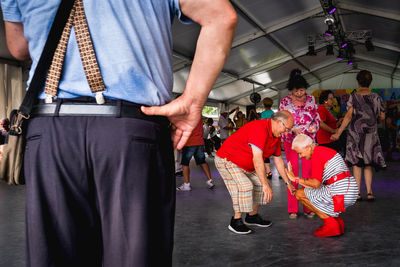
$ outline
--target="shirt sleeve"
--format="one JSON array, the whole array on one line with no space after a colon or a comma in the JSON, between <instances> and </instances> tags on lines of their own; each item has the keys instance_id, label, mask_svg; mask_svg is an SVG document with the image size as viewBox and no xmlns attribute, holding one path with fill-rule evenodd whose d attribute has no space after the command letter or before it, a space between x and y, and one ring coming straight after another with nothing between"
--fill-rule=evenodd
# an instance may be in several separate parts
<instances>
[{"instance_id":1,"label":"shirt sleeve","mask_svg":"<svg viewBox=\"0 0 400 267\"><path fill-rule=\"evenodd\" d=\"M353 96L351 93L350 96L347 102L347 110L349 110L352 106L353 108Z\"/></svg>"},{"instance_id":2,"label":"shirt sleeve","mask_svg":"<svg viewBox=\"0 0 400 267\"><path fill-rule=\"evenodd\" d=\"M188 17L183 14L180 8L180 0L171 0L172 3L171 3L175 13L177 17L182 23L187 24L191 24L195 22Z\"/></svg>"},{"instance_id":3,"label":"shirt sleeve","mask_svg":"<svg viewBox=\"0 0 400 267\"><path fill-rule=\"evenodd\" d=\"M322 105L321 104L318 108L318 111L321 121L326 122L327 118L326 108Z\"/></svg>"},{"instance_id":4,"label":"shirt sleeve","mask_svg":"<svg viewBox=\"0 0 400 267\"><path fill-rule=\"evenodd\" d=\"M19 10L17 2L14 0L1 0L1 7L4 21L13 22L22 22L22 18L20 10Z\"/></svg>"}]
</instances>

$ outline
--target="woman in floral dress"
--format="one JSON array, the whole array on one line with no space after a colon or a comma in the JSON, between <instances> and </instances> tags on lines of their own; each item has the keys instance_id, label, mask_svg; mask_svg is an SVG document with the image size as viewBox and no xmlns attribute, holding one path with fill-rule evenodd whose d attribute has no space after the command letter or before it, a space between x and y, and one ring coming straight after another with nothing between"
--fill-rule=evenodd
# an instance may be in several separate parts
<instances>
[{"instance_id":1,"label":"woman in floral dress","mask_svg":"<svg viewBox=\"0 0 400 267\"><path fill-rule=\"evenodd\" d=\"M291 132L283 136L282 139L287 160L292 166L294 174L297 176L299 175L299 157L296 151L292 149L292 142L296 135L303 133L311 137L314 142L316 142L316 134L319 129L320 119L318 112L318 107L314 97L306 93L306 89L308 85L307 81L301 76L301 70L296 69L291 72L289 81L287 86L289 91L289 95L282 99L280 103L279 110L287 110L293 115L294 121L294 125ZM290 191L288 191L288 208L289 218L296 219L298 211L298 202L295 196L292 195ZM301 163L302 169L302 177L307 178L311 177L311 161L303 158ZM308 217L312 217L316 215L304 206L303 205L303 210ZM298 189L298 184L293 183L294 187Z\"/></svg>"}]
</instances>

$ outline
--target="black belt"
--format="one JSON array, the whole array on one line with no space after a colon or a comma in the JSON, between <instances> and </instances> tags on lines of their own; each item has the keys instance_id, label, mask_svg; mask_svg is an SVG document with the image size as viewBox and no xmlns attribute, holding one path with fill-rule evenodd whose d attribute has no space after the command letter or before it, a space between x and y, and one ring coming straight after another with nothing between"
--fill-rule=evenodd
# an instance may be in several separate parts
<instances>
[{"instance_id":1,"label":"black belt","mask_svg":"<svg viewBox=\"0 0 400 267\"><path fill-rule=\"evenodd\" d=\"M53 103L45 103L41 102L33 108L31 116L34 117L44 116L59 117L67 117L76 116L83 117L88 116L117 117L126 117L152 121L165 125L169 125L169 122L167 118L163 116L149 116L144 114L139 108L143 105L121 100L114 100L106 99L106 103L101 105L97 104L93 98L85 98L63 99L58 99Z\"/></svg>"}]
</instances>

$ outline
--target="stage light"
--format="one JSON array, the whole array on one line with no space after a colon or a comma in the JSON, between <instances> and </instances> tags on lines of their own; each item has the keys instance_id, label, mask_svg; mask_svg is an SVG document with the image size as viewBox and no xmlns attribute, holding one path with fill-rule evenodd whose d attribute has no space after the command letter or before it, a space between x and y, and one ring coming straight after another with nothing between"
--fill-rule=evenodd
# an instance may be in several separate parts
<instances>
[{"instance_id":1,"label":"stage light","mask_svg":"<svg viewBox=\"0 0 400 267\"><path fill-rule=\"evenodd\" d=\"M334 35L334 30L332 25L330 25L329 24L328 29L325 33L325 35L330 37Z\"/></svg>"},{"instance_id":2,"label":"stage light","mask_svg":"<svg viewBox=\"0 0 400 267\"><path fill-rule=\"evenodd\" d=\"M334 49L332 44L328 44L330 45L327 45L327 49L326 53L327 57L329 55L334 55Z\"/></svg>"},{"instance_id":3,"label":"stage light","mask_svg":"<svg viewBox=\"0 0 400 267\"><path fill-rule=\"evenodd\" d=\"M371 38L368 38L365 42L365 44L367 51L374 51L374 47L372 43Z\"/></svg>"},{"instance_id":4,"label":"stage light","mask_svg":"<svg viewBox=\"0 0 400 267\"><path fill-rule=\"evenodd\" d=\"M329 26L333 25L335 21L334 17L331 15L327 15L325 18L324 22Z\"/></svg>"},{"instance_id":5,"label":"stage light","mask_svg":"<svg viewBox=\"0 0 400 267\"><path fill-rule=\"evenodd\" d=\"M307 51L306 55L311 56L315 56L317 55L315 51L314 45L309 45L308 48L308 53Z\"/></svg>"},{"instance_id":6,"label":"stage light","mask_svg":"<svg viewBox=\"0 0 400 267\"><path fill-rule=\"evenodd\" d=\"M345 52L343 48L340 48L339 51L337 59L342 60L345 56Z\"/></svg>"}]
</instances>

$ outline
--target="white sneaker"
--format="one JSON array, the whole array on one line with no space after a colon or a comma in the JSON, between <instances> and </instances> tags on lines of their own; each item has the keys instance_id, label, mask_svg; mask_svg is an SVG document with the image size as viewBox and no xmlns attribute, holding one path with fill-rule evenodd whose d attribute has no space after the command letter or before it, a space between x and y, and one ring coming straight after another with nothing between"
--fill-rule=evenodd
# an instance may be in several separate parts
<instances>
[{"instance_id":1,"label":"white sneaker","mask_svg":"<svg viewBox=\"0 0 400 267\"><path fill-rule=\"evenodd\" d=\"M207 180L206 185L207 183L208 188L211 189L215 187L215 183L214 185L213 180Z\"/></svg>"},{"instance_id":2,"label":"white sneaker","mask_svg":"<svg viewBox=\"0 0 400 267\"><path fill-rule=\"evenodd\" d=\"M191 186L189 185L183 184L175 189L178 191L189 191L191 190Z\"/></svg>"}]
</instances>

